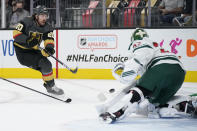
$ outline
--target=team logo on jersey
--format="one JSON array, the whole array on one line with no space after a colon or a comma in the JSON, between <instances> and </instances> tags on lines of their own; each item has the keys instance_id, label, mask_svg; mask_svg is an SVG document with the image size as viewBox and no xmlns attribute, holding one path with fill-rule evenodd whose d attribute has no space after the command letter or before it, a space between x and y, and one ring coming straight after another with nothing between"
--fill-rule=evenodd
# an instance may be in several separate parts
<instances>
[{"instance_id":1,"label":"team logo on jersey","mask_svg":"<svg viewBox=\"0 0 197 131\"><path fill-rule=\"evenodd\" d=\"M42 39L43 33L30 31L29 33L29 37L30 36L34 38L38 39L39 43L41 43Z\"/></svg>"}]
</instances>

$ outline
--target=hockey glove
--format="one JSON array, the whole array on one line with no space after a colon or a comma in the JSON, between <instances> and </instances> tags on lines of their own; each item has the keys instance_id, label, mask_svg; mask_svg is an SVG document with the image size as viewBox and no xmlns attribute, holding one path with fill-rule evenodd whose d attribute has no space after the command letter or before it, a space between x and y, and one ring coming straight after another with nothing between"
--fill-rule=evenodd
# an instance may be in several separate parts
<instances>
[{"instance_id":1,"label":"hockey glove","mask_svg":"<svg viewBox=\"0 0 197 131\"><path fill-rule=\"evenodd\" d=\"M29 48L31 48L39 44L40 40L41 40L41 36L36 32L30 32L30 34L26 41L28 45Z\"/></svg>"},{"instance_id":2,"label":"hockey glove","mask_svg":"<svg viewBox=\"0 0 197 131\"><path fill-rule=\"evenodd\" d=\"M53 55L55 52L54 47L49 45L48 44L45 48L46 52L50 55Z\"/></svg>"},{"instance_id":3,"label":"hockey glove","mask_svg":"<svg viewBox=\"0 0 197 131\"><path fill-rule=\"evenodd\" d=\"M41 52L43 56L48 57L54 54L55 52L54 48L50 46L46 46L45 49L42 49Z\"/></svg>"},{"instance_id":4,"label":"hockey glove","mask_svg":"<svg viewBox=\"0 0 197 131\"><path fill-rule=\"evenodd\" d=\"M123 63L119 63L116 65L115 66L112 71L112 75L117 79L120 77L124 69L124 64Z\"/></svg>"}]
</instances>

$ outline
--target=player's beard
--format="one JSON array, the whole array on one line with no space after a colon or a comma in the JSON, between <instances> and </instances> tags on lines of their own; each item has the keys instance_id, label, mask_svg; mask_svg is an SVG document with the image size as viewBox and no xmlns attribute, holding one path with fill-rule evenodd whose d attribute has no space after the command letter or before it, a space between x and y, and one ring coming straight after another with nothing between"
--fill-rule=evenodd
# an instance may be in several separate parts
<instances>
[{"instance_id":1,"label":"player's beard","mask_svg":"<svg viewBox=\"0 0 197 131\"><path fill-rule=\"evenodd\" d=\"M39 25L44 26L46 24L46 20L41 20L43 21L39 22Z\"/></svg>"},{"instance_id":2,"label":"player's beard","mask_svg":"<svg viewBox=\"0 0 197 131\"><path fill-rule=\"evenodd\" d=\"M38 18L37 17L37 22L40 26L44 26L46 24L46 20L45 19L41 20Z\"/></svg>"}]
</instances>

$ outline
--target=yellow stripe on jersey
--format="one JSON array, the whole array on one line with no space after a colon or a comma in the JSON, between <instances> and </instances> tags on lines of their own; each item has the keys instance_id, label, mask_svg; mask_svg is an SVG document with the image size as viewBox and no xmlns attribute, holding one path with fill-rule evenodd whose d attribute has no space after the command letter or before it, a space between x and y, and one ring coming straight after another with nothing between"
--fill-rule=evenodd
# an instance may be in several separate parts
<instances>
[{"instance_id":1,"label":"yellow stripe on jersey","mask_svg":"<svg viewBox=\"0 0 197 131\"><path fill-rule=\"evenodd\" d=\"M17 30L14 30L13 33L13 37L14 39L18 36L22 34L23 33Z\"/></svg>"},{"instance_id":2,"label":"yellow stripe on jersey","mask_svg":"<svg viewBox=\"0 0 197 131\"><path fill-rule=\"evenodd\" d=\"M14 45L15 45L23 49L29 49L25 47L20 45L21 44L19 44L15 42L14 41Z\"/></svg>"},{"instance_id":3,"label":"yellow stripe on jersey","mask_svg":"<svg viewBox=\"0 0 197 131\"><path fill-rule=\"evenodd\" d=\"M42 79L45 81L49 81L54 79L53 73L51 73L47 75L42 75Z\"/></svg>"},{"instance_id":4,"label":"yellow stripe on jersey","mask_svg":"<svg viewBox=\"0 0 197 131\"><path fill-rule=\"evenodd\" d=\"M27 48L23 46L22 46L19 44L15 42L14 41L14 45L15 45L23 49L29 49L31 48ZM32 47L32 49L38 50L38 45L34 45L36 46Z\"/></svg>"}]
</instances>

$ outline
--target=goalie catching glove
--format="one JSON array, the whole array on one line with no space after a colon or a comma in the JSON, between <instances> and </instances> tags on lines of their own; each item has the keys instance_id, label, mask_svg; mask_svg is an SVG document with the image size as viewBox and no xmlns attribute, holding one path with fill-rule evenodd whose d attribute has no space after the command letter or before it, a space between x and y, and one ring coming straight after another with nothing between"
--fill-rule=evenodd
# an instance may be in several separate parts
<instances>
[{"instance_id":1,"label":"goalie catching glove","mask_svg":"<svg viewBox=\"0 0 197 131\"><path fill-rule=\"evenodd\" d=\"M137 70L136 67L132 67L130 63L131 63L131 60L128 61L124 63L118 63L114 68L112 71L112 74L116 80L120 81L121 83L129 85L136 79L137 75L136 71L134 70Z\"/></svg>"},{"instance_id":2,"label":"goalie catching glove","mask_svg":"<svg viewBox=\"0 0 197 131\"><path fill-rule=\"evenodd\" d=\"M119 63L116 65L115 66L112 71L112 75L113 75L115 79L119 80L122 73L124 69L125 65L123 63Z\"/></svg>"}]
</instances>

